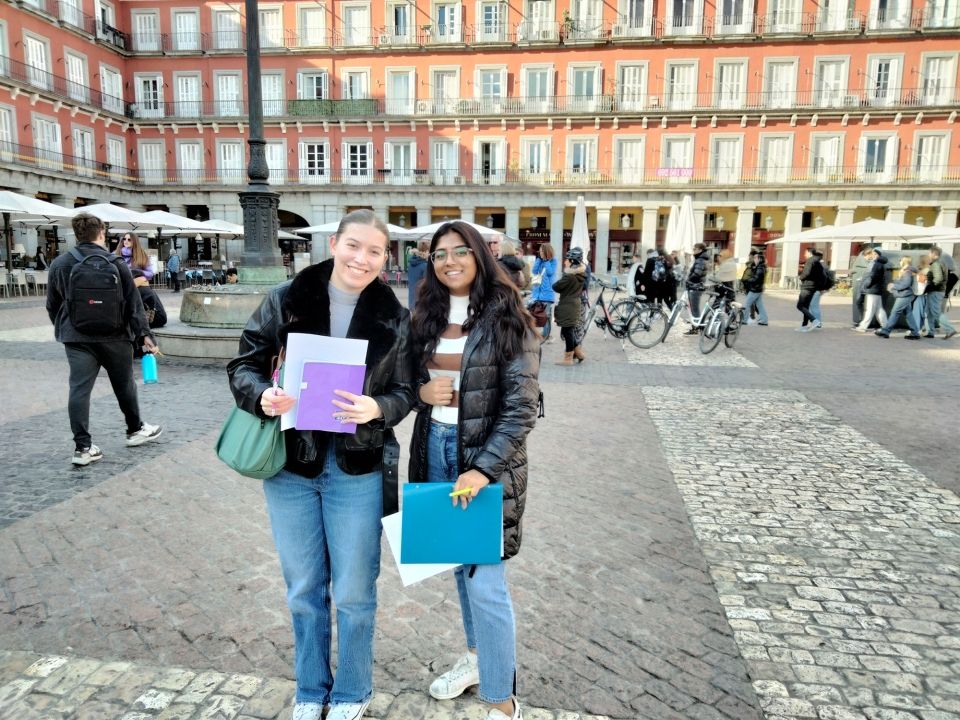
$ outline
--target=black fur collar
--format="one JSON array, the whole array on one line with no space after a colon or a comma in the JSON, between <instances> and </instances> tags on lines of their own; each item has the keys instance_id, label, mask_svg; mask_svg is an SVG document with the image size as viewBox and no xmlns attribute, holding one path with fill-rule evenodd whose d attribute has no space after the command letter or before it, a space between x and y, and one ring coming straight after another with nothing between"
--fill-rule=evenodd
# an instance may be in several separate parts
<instances>
[{"instance_id":1,"label":"black fur collar","mask_svg":"<svg viewBox=\"0 0 960 720\"><path fill-rule=\"evenodd\" d=\"M330 305L328 287L333 267L332 259L308 267L298 273L290 285L282 301L284 324L281 329L281 341L285 344L286 335L291 332L330 335ZM389 351L398 338L398 325L403 309L392 290L378 278L366 288L361 293L347 333L347 337L368 340L367 367L375 366Z\"/></svg>"}]
</instances>

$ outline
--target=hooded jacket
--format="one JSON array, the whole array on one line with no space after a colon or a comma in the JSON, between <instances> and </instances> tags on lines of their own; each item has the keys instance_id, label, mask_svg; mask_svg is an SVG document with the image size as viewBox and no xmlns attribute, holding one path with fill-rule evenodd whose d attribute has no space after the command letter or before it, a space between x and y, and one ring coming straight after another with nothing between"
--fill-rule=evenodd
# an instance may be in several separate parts
<instances>
[{"instance_id":1,"label":"hooded jacket","mask_svg":"<svg viewBox=\"0 0 960 720\"><path fill-rule=\"evenodd\" d=\"M408 308L412 311L415 305L416 295L419 285L426 273L428 260L421 256L418 251L414 251L409 257L407 265L408 295Z\"/></svg>"},{"instance_id":2,"label":"hooded jacket","mask_svg":"<svg viewBox=\"0 0 960 720\"><path fill-rule=\"evenodd\" d=\"M801 289L810 292L816 292L821 286L823 269L819 259L816 255L811 255L805 262L799 277L801 284Z\"/></svg>"},{"instance_id":3,"label":"hooded jacket","mask_svg":"<svg viewBox=\"0 0 960 720\"><path fill-rule=\"evenodd\" d=\"M886 270L887 259L881 255L879 255L869 266L865 274L861 290L863 294L870 295L881 295L883 290Z\"/></svg>"},{"instance_id":4,"label":"hooded jacket","mask_svg":"<svg viewBox=\"0 0 960 720\"><path fill-rule=\"evenodd\" d=\"M749 263L742 280L745 292L762 293L764 289L766 270L765 262L761 259L757 264Z\"/></svg>"},{"instance_id":5,"label":"hooded jacket","mask_svg":"<svg viewBox=\"0 0 960 720\"><path fill-rule=\"evenodd\" d=\"M556 258L545 260L538 256L534 261L533 274L536 275L542 273L542 279L540 283L534 287L531 296L531 300L552 303L556 301L556 297L553 288L558 265L558 262Z\"/></svg>"},{"instance_id":6,"label":"hooded jacket","mask_svg":"<svg viewBox=\"0 0 960 720\"><path fill-rule=\"evenodd\" d=\"M397 511L399 448L392 430L414 407L415 365L412 351L409 314L386 284L377 278L361 292L346 337L368 340L363 394L375 398L384 417L358 427L353 435L290 429L284 432L287 455L286 470L311 479L322 472L329 442L334 442L338 466L348 474L361 474L383 469L383 508L385 516ZM333 267L333 259L305 268L294 279L271 290L248 322L241 336L239 353L227 366L231 390L240 408L261 418L265 417L259 403L262 393L271 386L271 367L291 332L330 335L330 306L328 287Z\"/></svg>"},{"instance_id":7,"label":"hooded jacket","mask_svg":"<svg viewBox=\"0 0 960 720\"><path fill-rule=\"evenodd\" d=\"M913 288L916 272L916 268L911 265L903 269L895 282L894 280L892 291L894 296L898 298L912 298L915 294Z\"/></svg>"},{"instance_id":8,"label":"hooded jacket","mask_svg":"<svg viewBox=\"0 0 960 720\"><path fill-rule=\"evenodd\" d=\"M504 559L512 557L519 551L522 537L522 518L525 507L528 463L526 437L534 426L538 412L540 347L538 336L531 330L526 333L522 352L510 361L500 361L495 354L494 337L498 330L498 308L488 307L469 332L462 356L458 408L458 465L461 473L474 468L493 482L503 486L503 507ZM431 406L422 406L417 415L411 439L409 477L411 482L424 482L427 476L429 426L431 422ZM429 377L424 368L421 373L420 382L427 382Z\"/></svg>"},{"instance_id":9,"label":"hooded jacket","mask_svg":"<svg viewBox=\"0 0 960 720\"><path fill-rule=\"evenodd\" d=\"M560 327L575 327L580 323L581 309L581 294L586 278L586 269L584 265L580 264L564 270L563 276L553 284L553 290L560 294L554 313L556 324Z\"/></svg>"},{"instance_id":10,"label":"hooded jacket","mask_svg":"<svg viewBox=\"0 0 960 720\"><path fill-rule=\"evenodd\" d=\"M686 284L689 289L701 289L706 279L707 268L706 263L706 250L694 255L694 259L686 279Z\"/></svg>"}]
</instances>

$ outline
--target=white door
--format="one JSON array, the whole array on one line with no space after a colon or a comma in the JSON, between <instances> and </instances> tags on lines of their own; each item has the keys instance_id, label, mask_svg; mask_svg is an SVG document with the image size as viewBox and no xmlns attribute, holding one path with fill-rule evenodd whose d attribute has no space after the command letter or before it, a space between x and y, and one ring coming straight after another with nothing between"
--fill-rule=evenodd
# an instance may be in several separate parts
<instances>
[{"instance_id":1,"label":"white door","mask_svg":"<svg viewBox=\"0 0 960 720\"><path fill-rule=\"evenodd\" d=\"M645 104L646 69L644 65L620 65L618 69L619 76L618 81L618 109L633 111L643 109Z\"/></svg>"},{"instance_id":2,"label":"white door","mask_svg":"<svg viewBox=\"0 0 960 720\"><path fill-rule=\"evenodd\" d=\"M800 27L801 20L798 0L769 0L766 28L768 32L780 33L797 31Z\"/></svg>"},{"instance_id":3,"label":"white door","mask_svg":"<svg viewBox=\"0 0 960 720\"><path fill-rule=\"evenodd\" d=\"M82 15L79 0L60 0L59 4L60 8L60 16L63 21L76 27L82 27Z\"/></svg>"},{"instance_id":4,"label":"white door","mask_svg":"<svg viewBox=\"0 0 960 720\"><path fill-rule=\"evenodd\" d=\"M820 61L817 65L816 73L817 91L817 104L822 107L838 107L843 105L845 101L846 78L845 74L846 64L842 61Z\"/></svg>"},{"instance_id":5,"label":"white door","mask_svg":"<svg viewBox=\"0 0 960 720\"><path fill-rule=\"evenodd\" d=\"M816 137L813 141L813 158L812 171L816 180L820 182L830 182L838 180L842 171L842 138L838 136L831 136L827 137Z\"/></svg>"},{"instance_id":6,"label":"white door","mask_svg":"<svg viewBox=\"0 0 960 720\"><path fill-rule=\"evenodd\" d=\"M221 182L225 183L234 184L240 183L243 179L243 164L244 156L242 144L238 142L225 142L218 145L218 167Z\"/></svg>"},{"instance_id":7,"label":"white door","mask_svg":"<svg viewBox=\"0 0 960 720\"><path fill-rule=\"evenodd\" d=\"M65 54L65 59L67 79L67 89L70 97L81 102L89 102L89 95L86 83L86 70L83 58L70 54Z\"/></svg>"},{"instance_id":8,"label":"white door","mask_svg":"<svg viewBox=\"0 0 960 720\"><path fill-rule=\"evenodd\" d=\"M75 128L72 133L74 161L73 161L75 172L82 176L92 176L95 162L95 158L93 138L93 133L89 130Z\"/></svg>"},{"instance_id":9,"label":"white door","mask_svg":"<svg viewBox=\"0 0 960 720\"><path fill-rule=\"evenodd\" d=\"M482 184L501 184L505 175L504 158L505 152L505 142L496 140L479 140L475 142L473 164L474 182Z\"/></svg>"},{"instance_id":10,"label":"white door","mask_svg":"<svg viewBox=\"0 0 960 720\"><path fill-rule=\"evenodd\" d=\"M393 24L388 28L388 32L391 42L395 44L407 44L413 41L413 35L411 31L411 19L410 6L405 3L394 4L390 8L390 13L389 18Z\"/></svg>"},{"instance_id":11,"label":"white door","mask_svg":"<svg viewBox=\"0 0 960 720\"><path fill-rule=\"evenodd\" d=\"M24 42L28 79L31 85L39 88L50 89L52 79L49 73L49 67L46 44L35 38L26 35Z\"/></svg>"},{"instance_id":12,"label":"white door","mask_svg":"<svg viewBox=\"0 0 960 720\"><path fill-rule=\"evenodd\" d=\"M552 3L547 0L531 0L528 6L528 23L527 32L521 33L526 40L546 40L555 39L558 35L553 13Z\"/></svg>"},{"instance_id":13,"label":"white door","mask_svg":"<svg viewBox=\"0 0 960 720\"><path fill-rule=\"evenodd\" d=\"M484 2L480 8L480 25L477 40L483 42L492 42L501 41L506 38L505 13L505 6L498 2Z\"/></svg>"},{"instance_id":14,"label":"white door","mask_svg":"<svg viewBox=\"0 0 960 720\"><path fill-rule=\"evenodd\" d=\"M623 0L620 22L614 28L614 35L633 37L650 35L652 27L652 0Z\"/></svg>"},{"instance_id":15,"label":"white door","mask_svg":"<svg viewBox=\"0 0 960 720\"><path fill-rule=\"evenodd\" d=\"M523 170L524 176L521 180L529 182L542 182L544 178L550 171L550 140L540 139L538 140L521 140L522 146Z\"/></svg>"},{"instance_id":16,"label":"white door","mask_svg":"<svg viewBox=\"0 0 960 720\"><path fill-rule=\"evenodd\" d=\"M453 184L459 179L458 144L452 141L434 141L432 148L432 165L431 172L434 184Z\"/></svg>"},{"instance_id":17,"label":"white door","mask_svg":"<svg viewBox=\"0 0 960 720\"><path fill-rule=\"evenodd\" d=\"M414 158L414 144L410 142L386 142L385 147L386 169L390 171L389 180L390 184L399 185L408 185L413 182Z\"/></svg>"},{"instance_id":18,"label":"white door","mask_svg":"<svg viewBox=\"0 0 960 720\"><path fill-rule=\"evenodd\" d=\"M15 147L13 127L12 111L8 108L0 108L0 158L4 161L11 161Z\"/></svg>"},{"instance_id":19,"label":"white door","mask_svg":"<svg viewBox=\"0 0 960 720\"><path fill-rule=\"evenodd\" d=\"M199 17L196 12L188 11L174 11L173 16L174 37L173 42L174 49L181 51L196 51L200 49Z\"/></svg>"},{"instance_id":20,"label":"white door","mask_svg":"<svg viewBox=\"0 0 960 720\"><path fill-rule=\"evenodd\" d=\"M158 18L156 14L152 13L133 13L134 31L134 49L141 52L160 52L160 35L158 25Z\"/></svg>"},{"instance_id":21,"label":"white door","mask_svg":"<svg viewBox=\"0 0 960 720\"><path fill-rule=\"evenodd\" d=\"M269 183L276 185L283 185L287 183L287 173L286 158L283 142L267 142L265 146L265 155L267 166L269 170Z\"/></svg>"},{"instance_id":22,"label":"white door","mask_svg":"<svg viewBox=\"0 0 960 720\"><path fill-rule=\"evenodd\" d=\"M369 16L369 6L345 6L343 12L344 31L343 33L345 45L358 46L371 44L371 32Z\"/></svg>"},{"instance_id":23,"label":"white door","mask_svg":"<svg viewBox=\"0 0 960 720\"><path fill-rule=\"evenodd\" d=\"M110 168L110 174L113 179L119 178L126 174L125 162L126 162L124 143L120 138L108 137L106 142L107 158L107 162Z\"/></svg>"},{"instance_id":24,"label":"white door","mask_svg":"<svg viewBox=\"0 0 960 720\"><path fill-rule=\"evenodd\" d=\"M219 75L217 78L217 115L224 117L236 117L241 115L240 77L237 75Z\"/></svg>"},{"instance_id":25,"label":"white door","mask_svg":"<svg viewBox=\"0 0 960 720\"><path fill-rule=\"evenodd\" d=\"M939 182L942 178L945 170L944 163L946 144L944 136L940 135L921 135L916 137L916 151L914 165L915 178L919 181L926 182Z\"/></svg>"},{"instance_id":26,"label":"white door","mask_svg":"<svg viewBox=\"0 0 960 720\"><path fill-rule=\"evenodd\" d=\"M215 47L219 49L236 49L242 47L242 36L241 31L240 16L238 12L230 10L219 11L214 11L215 23Z\"/></svg>"},{"instance_id":27,"label":"white door","mask_svg":"<svg viewBox=\"0 0 960 720\"><path fill-rule=\"evenodd\" d=\"M121 76L115 71L108 69L101 65L100 69L101 89L103 96L103 106L106 110L116 113L123 114L124 110L124 102L122 98L122 83Z\"/></svg>"},{"instance_id":28,"label":"white door","mask_svg":"<svg viewBox=\"0 0 960 720\"><path fill-rule=\"evenodd\" d=\"M898 98L899 63L897 58L871 58L870 60L866 82L867 99L871 104L883 106L894 104Z\"/></svg>"},{"instance_id":29,"label":"white door","mask_svg":"<svg viewBox=\"0 0 960 720\"><path fill-rule=\"evenodd\" d=\"M765 96L764 100L766 107L777 109L789 108L794 105L795 95L795 79L796 67L795 63L779 62L772 62L767 64L765 84Z\"/></svg>"},{"instance_id":30,"label":"white door","mask_svg":"<svg viewBox=\"0 0 960 720\"><path fill-rule=\"evenodd\" d=\"M960 11L958 11L958 0L929 0L925 9L924 24L927 27L956 27L960 26Z\"/></svg>"},{"instance_id":31,"label":"white door","mask_svg":"<svg viewBox=\"0 0 960 720\"><path fill-rule=\"evenodd\" d=\"M569 110L577 112L593 111L597 105L599 78L599 69L595 67L581 68L571 68L571 79L570 86L572 90L572 97L568 98Z\"/></svg>"},{"instance_id":32,"label":"white door","mask_svg":"<svg viewBox=\"0 0 960 720\"><path fill-rule=\"evenodd\" d=\"M301 7L299 17L299 47L314 47L326 45L325 30L325 10L321 7Z\"/></svg>"},{"instance_id":33,"label":"white door","mask_svg":"<svg viewBox=\"0 0 960 720\"><path fill-rule=\"evenodd\" d=\"M62 170L63 165L62 146L59 123L41 119L35 118L32 123L34 142L39 166L46 169Z\"/></svg>"},{"instance_id":34,"label":"white door","mask_svg":"<svg viewBox=\"0 0 960 720\"><path fill-rule=\"evenodd\" d=\"M525 112L546 112L550 106L552 93L550 79L552 71L548 68L528 68L525 72L525 108Z\"/></svg>"},{"instance_id":35,"label":"white door","mask_svg":"<svg viewBox=\"0 0 960 720\"><path fill-rule=\"evenodd\" d=\"M361 142L344 143L342 153L344 165L342 169L343 181L348 184L369 184L372 173L371 169L373 153L372 143Z\"/></svg>"},{"instance_id":36,"label":"white door","mask_svg":"<svg viewBox=\"0 0 960 720\"><path fill-rule=\"evenodd\" d=\"M760 160L759 164L763 179L767 182L778 183L789 182L792 168L792 145L791 138L783 137L772 137L761 140Z\"/></svg>"},{"instance_id":37,"label":"white door","mask_svg":"<svg viewBox=\"0 0 960 720\"><path fill-rule=\"evenodd\" d=\"M702 28L702 7L697 0L667 0L667 24L666 33L670 35L692 35L700 33Z\"/></svg>"},{"instance_id":38,"label":"white door","mask_svg":"<svg viewBox=\"0 0 960 720\"><path fill-rule=\"evenodd\" d=\"M713 181L717 184L723 184L734 185L739 183L741 179L742 153L742 143L740 138L713 138L712 157Z\"/></svg>"},{"instance_id":39,"label":"white door","mask_svg":"<svg viewBox=\"0 0 960 720\"><path fill-rule=\"evenodd\" d=\"M718 63L717 68L717 105L723 109L735 109L744 107L746 65L741 63Z\"/></svg>"},{"instance_id":40,"label":"white door","mask_svg":"<svg viewBox=\"0 0 960 720\"><path fill-rule=\"evenodd\" d=\"M848 7L849 0L822 0L820 11L818 17L818 29L821 31L842 31L847 29Z\"/></svg>"},{"instance_id":41,"label":"white door","mask_svg":"<svg viewBox=\"0 0 960 720\"><path fill-rule=\"evenodd\" d=\"M159 118L164 116L161 78L156 76L138 77L136 81L136 102L138 109L138 116L142 118Z\"/></svg>"},{"instance_id":42,"label":"white door","mask_svg":"<svg viewBox=\"0 0 960 720\"><path fill-rule=\"evenodd\" d=\"M461 37L460 20L460 6L453 4L442 4L436 6L437 27L435 28L434 39L440 42L459 42Z\"/></svg>"},{"instance_id":43,"label":"white door","mask_svg":"<svg viewBox=\"0 0 960 720\"><path fill-rule=\"evenodd\" d=\"M667 79L667 106L673 110L693 108L695 103L695 66L691 64L676 64L668 66Z\"/></svg>"},{"instance_id":44,"label":"white door","mask_svg":"<svg viewBox=\"0 0 960 720\"><path fill-rule=\"evenodd\" d=\"M203 178L202 163L202 145L198 142L184 142L178 144L177 151L177 157L179 177L181 182L187 184L196 184L202 182Z\"/></svg>"},{"instance_id":45,"label":"white door","mask_svg":"<svg viewBox=\"0 0 960 720\"><path fill-rule=\"evenodd\" d=\"M180 117L196 118L201 116L200 77L193 75L183 75L175 77L176 101L175 114Z\"/></svg>"},{"instance_id":46,"label":"white door","mask_svg":"<svg viewBox=\"0 0 960 720\"><path fill-rule=\"evenodd\" d=\"M434 80L433 87L433 104L429 111L433 114L448 114L457 112L457 106L459 99L458 74L454 71L435 71L433 75Z\"/></svg>"},{"instance_id":47,"label":"white door","mask_svg":"<svg viewBox=\"0 0 960 720\"><path fill-rule=\"evenodd\" d=\"M260 31L260 48L276 48L283 47L282 22L281 11L279 8L259 9Z\"/></svg>"},{"instance_id":48,"label":"white door","mask_svg":"<svg viewBox=\"0 0 960 720\"><path fill-rule=\"evenodd\" d=\"M409 115L413 113L413 73L409 71L387 72L388 89L387 102L387 113L397 115Z\"/></svg>"},{"instance_id":49,"label":"white door","mask_svg":"<svg viewBox=\"0 0 960 720\"><path fill-rule=\"evenodd\" d=\"M955 85L956 76L955 63L955 56L945 57L929 57L925 59L922 77L922 85L923 103L929 105L946 105L951 104L956 90Z\"/></svg>"},{"instance_id":50,"label":"white door","mask_svg":"<svg viewBox=\"0 0 960 720\"><path fill-rule=\"evenodd\" d=\"M621 184L638 184L644 181L644 141L640 139L621 139L616 142L616 181Z\"/></svg>"},{"instance_id":51,"label":"white door","mask_svg":"<svg viewBox=\"0 0 960 720\"><path fill-rule=\"evenodd\" d=\"M141 179L144 183L155 184L159 184L165 182L164 161L164 144L159 142L149 142L139 144L139 153L140 175Z\"/></svg>"},{"instance_id":52,"label":"white door","mask_svg":"<svg viewBox=\"0 0 960 720\"><path fill-rule=\"evenodd\" d=\"M872 17L870 27L876 29L903 29L908 27L910 20L911 4L910 0L874 0Z\"/></svg>"},{"instance_id":53,"label":"white door","mask_svg":"<svg viewBox=\"0 0 960 720\"><path fill-rule=\"evenodd\" d=\"M261 92L263 108L263 114L266 116L279 116L284 114L283 79L283 75L272 73L261 75Z\"/></svg>"},{"instance_id":54,"label":"white door","mask_svg":"<svg viewBox=\"0 0 960 720\"><path fill-rule=\"evenodd\" d=\"M896 139L891 137L863 137L860 142L861 166L861 179L865 182L886 183L892 180L896 163Z\"/></svg>"}]
</instances>

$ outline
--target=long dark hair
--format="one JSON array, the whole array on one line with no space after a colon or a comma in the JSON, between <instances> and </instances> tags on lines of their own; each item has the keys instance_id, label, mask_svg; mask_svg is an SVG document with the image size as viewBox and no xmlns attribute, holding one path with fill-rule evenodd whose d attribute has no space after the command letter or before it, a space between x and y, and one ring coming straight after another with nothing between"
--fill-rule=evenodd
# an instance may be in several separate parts
<instances>
[{"instance_id":1,"label":"long dark hair","mask_svg":"<svg viewBox=\"0 0 960 720\"><path fill-rule=\"evenodd\" d=\"M470 289L467 319L462 328L467 334L489 311L489 318L496 318L496 327L491 327L496 355L501 360L511 360L522 352L525 334L534 327L533 319L524 306L519 291L502 269L477 230L463 222L453 221L444 224L435 232L430 244L430 253L434 251L439 239L451 231L459 235L473 252L477 267L477 273ZM449 324L450 292L438 279L433 261L427 263L427 269L417 295L412 323L415 342L421 353L421 359L425 363L433 356L442 333Z\"/></svg>"}]
</instances>

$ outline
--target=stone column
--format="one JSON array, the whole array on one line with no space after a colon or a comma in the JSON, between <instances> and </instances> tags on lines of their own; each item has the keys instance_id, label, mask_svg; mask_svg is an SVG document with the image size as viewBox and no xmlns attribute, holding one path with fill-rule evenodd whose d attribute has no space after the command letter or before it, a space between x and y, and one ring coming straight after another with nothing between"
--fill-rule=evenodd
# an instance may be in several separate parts
<instances>
[{"instance_id":1,"label":"stone column","mask_svg":"<svg viewBox=\"0 0 960 720\"><path fill-rule=\"evenodd\" d=\"M941 206L936 221L936 226L946 228L951 231L956 229L957 217L959 208L955 206ZM952 256L953 258L956 248L960 243L950 242L938 242L943 254Z\"/></svg>"},{"instance_id":2,"label":"stone column","mask_svg":"<svg viewBox=\"0 0 960 720\"><path fill-rule=\"evenodd\" d=\"M464 206L460 208L461 212L460 219L464 221L469 222L476 223L476 208L474 207Z\"/></svg>"},{"instance_id":3,"label":"stone column","mask_svg":"<svg viewBox=\"0 0 960 720\"><path fill-rule=\"evenodd\" d=\"M897 206L889 206L887 212L885 220L892 222L901 223L905 223L905 213L908 206L902 205ZM902 243L896 240L884 240L880 243L883 249L893 250L897 250L901 247Z\"/></svg>"},{"instance_id":4,"label":"stone column","mask_svg":"<svg viewBox=\"0 0 960 720\"><path fill-rule=\"evenodd\" d=\"M851 260L851 249L852 243L849 241L834 241L832 250L830 268L845 275L849 269ZM840 205L838 209L835 224L835 226L839 227L852 224L856 205Z\"/></svg>"},{"instance_id":5,"label":"stone column","mask_svg":"<svg viewBox=\"0 0 960 720\"><path fill-rule=\"evenodd\" d=\"M656 247L656 240L658 220L658 206L651 207L643 207L642 212L640 242L647 247ZM642 257L638 248L635 256Z\"/></svg>"},{"instance_id":6,"label":"stone column","mask_svg":"<svg viewBox=\"0 0 960 720\"><path fill-rule=\"evenodd\" d=\"M416 226L420 226L427 225L432 223L432 205L427 204L425 205L420 205L416 206L417 219ZM411 222L411 227L415 226Z\"/></svg>"},{"instance_id":7,"label":"stone column","mask_svg":"<svg viewBox=\"0 0 960 720\"><path fill-rule=\"evenodd\" d=\"M734 254L738 262L738 267L742 268L748 262L750 249L752 245L753 225L753 218L756 208L752 206L742 206L738 208L734 239Z\"/></svg>"},{"instance_id":8,"label":"stone column","mask_svg":"<svg viewBox=\"0 0 960 720\"><path fill-rule=\"evenodd\" d=\"M786 278L797 277L800 258L800 243L787 243L783 245L781 272L781 287L787 287ZM801 205L800 207L788 207L786 217L784 232L784 237L800 233L802 229L802 217L804 209Z\"/></svg>"},{"instance_id":9,"label":"stone column","mask_svg":"<svg viewBox=\"0 0 960 720\"><path fill-rule=\"evenodd\" d=\"M507 206L506 211L505 232L507 236L515 240L518 244L518 255L522 255L522 248L519 247L519 233L520 211L519 206Z\"/></svg>"},{"instance_id":10,"label":"stone column","mask_svg":"<svg viewBox=\"0 0 960 720\"><path fill-rule=\"evenodd\" d=\"M606 274L609 252L610 229L612 206L597 205L596 210L597 223L595 248L596 246L596 258L590 258L591 266L594 272L601 274ZM618 269L614 267L613 272L617 273Z\"/></svg>"},{"instance_id":11,"label":"stone column","mask_svg":"<svg viewBox=\"0 0 960 720\"><path fill-rule=\"evenodd\" d=\"M561 259L558 265L562 265L563 249L563 236L564 206L560 204L559 208L555 206L550 208L550 241L556 257Z\"/></svg>"}]
</instances>

